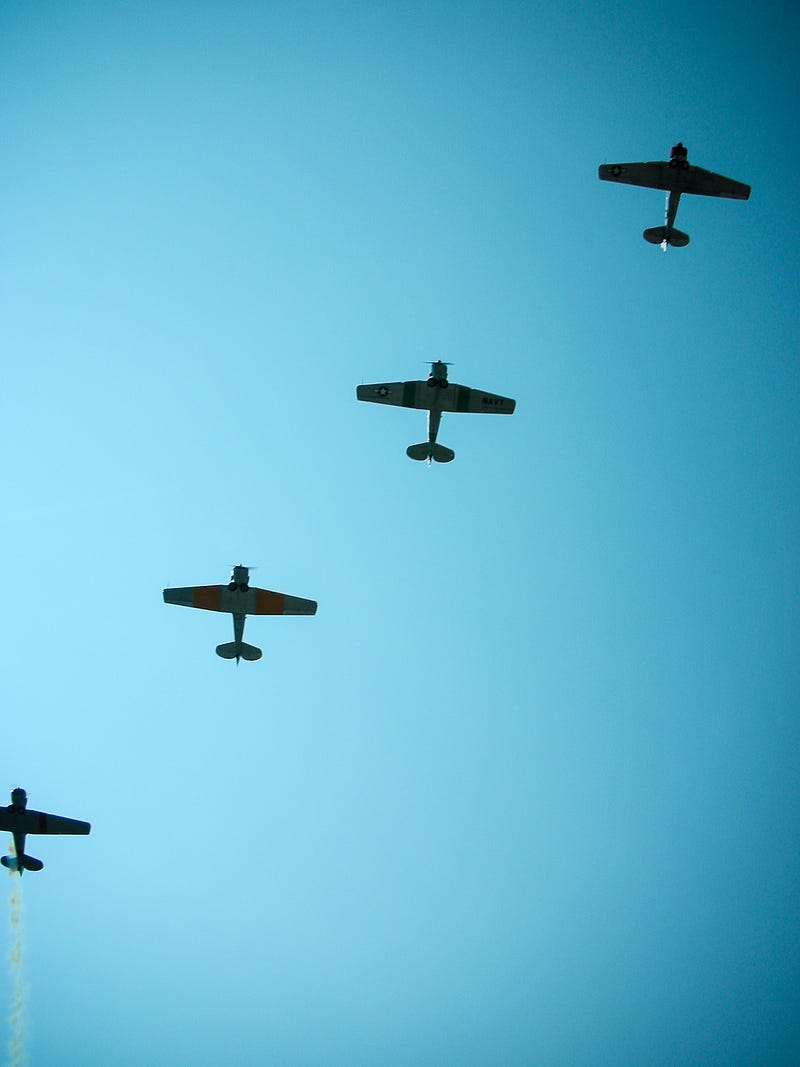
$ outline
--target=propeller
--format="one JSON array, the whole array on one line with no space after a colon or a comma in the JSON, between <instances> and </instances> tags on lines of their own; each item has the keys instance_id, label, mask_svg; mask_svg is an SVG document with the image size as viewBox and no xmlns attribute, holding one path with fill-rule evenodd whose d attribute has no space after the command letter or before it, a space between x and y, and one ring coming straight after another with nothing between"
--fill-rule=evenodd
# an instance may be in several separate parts
<instances>
[{"instance_id":1,"label":"propeller","mask_svg":"<svg viewBox=\"0 0 800 1067\"><path fill-rule=\"evenodd\" d=\"M251 572L258 568L250 567L241 563L231 565L231 577L229 584L229 589L235 589L237 580L236 573L238 568L247 572L244 576L239 576L238 581L240 581L242 590L245 591L249 586L250 576Z\"/></svg>"}]
</instances>

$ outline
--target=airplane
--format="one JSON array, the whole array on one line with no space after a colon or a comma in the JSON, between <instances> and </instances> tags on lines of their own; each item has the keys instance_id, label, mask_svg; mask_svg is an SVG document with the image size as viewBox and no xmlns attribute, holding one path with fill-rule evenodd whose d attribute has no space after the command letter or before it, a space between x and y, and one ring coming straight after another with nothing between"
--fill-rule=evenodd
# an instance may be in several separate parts
<instances>
[{"instance_id":1,"label":"airplane","mask_svg":"<svg viewBox=\"0 0 800 1067\"><path fill-rule=\"evenodd\" d=\"M10 831L13 835L16 856L0 856L0 863L11 871L18 871L21 877L25 870L34 871L41 871L44 865L42 861L25 853L25 843L27 834L55 834L88 835L91 829L90 823L44 813L27 808L27 795L25 790L19 787L14 789L11 794L12 803L7 807L0 807L0 830Z\"/></svg>"},{"instance_id":2,"label":"airplane","mask_svg":"<svg viewBox=\"0 0 800 1067\"><path fill-rule=\"evenodd\" d=\"M427 410L428 414L428 441L407 447L407 454L412 460L443 463L451 462L455 457L454 451L436 442L442 413L446 411L499 414L513 414L516 404L515 400L448 382L448 362L434 361L427 381L415 381L362 385L357 387L357 400Z\"/></svg>"},{"instance_id":3,"label":"airplane","mask_svg":"<svg viewBox=\"0 0 800 1067\"><path fill-rule=\"evenodd\" d=\"M690 243L689 235L673 227L681 195L687 193L741 200L748 200L751 190L750 186L693 165L689 165L687 149L680 141L672 150L669 163L659 161L640 163L606 164L599 166L599 176L600 180L666 190L668 194L666 200L665 225L644 230L643 236L645 240L666 250L668 246L684 247Z\"/></svg>"},{"instance_id":4,"label":"airplane","mask_svg":"<svg viewBox=\"0 0 800 1067\"><path fill-rule=\"evenodd\" d=\"M244 624L247 615L316 615L318 602L249 586L249 568L240 564L233 567L229 584L180 588L168 588L163 590L164 603L222 612L229 612L233 614L234 642L217 645L216 654L225 659L235 659L238 665L240 658L253 662L261 658L262 650L243 641Z\"/></svg>"}]
</instances>

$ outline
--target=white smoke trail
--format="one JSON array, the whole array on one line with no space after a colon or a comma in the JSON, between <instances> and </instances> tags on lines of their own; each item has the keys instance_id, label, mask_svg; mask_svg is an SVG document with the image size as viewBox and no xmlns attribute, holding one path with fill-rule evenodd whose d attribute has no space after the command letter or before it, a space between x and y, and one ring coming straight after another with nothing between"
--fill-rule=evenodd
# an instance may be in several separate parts
<instances>
[{"instance_id":1,"label":"white smoke trail","mask_svg":"<svg viewBox=\"0 0 800 1067\"><path fill-rule=\"evenodd\" d=\"M16 871L8 871L11 879L10 906L11 943L9 956L11 987L9 1019L10 1031L8 1050L8 1060L10 1067L27 1067L29 1060L27 1050L27 1032L26 1019L27 987L24 974L24 914L21 876ZM12 841L9 854L13 857L15 853Z\"/></svg>"}]
</instances>

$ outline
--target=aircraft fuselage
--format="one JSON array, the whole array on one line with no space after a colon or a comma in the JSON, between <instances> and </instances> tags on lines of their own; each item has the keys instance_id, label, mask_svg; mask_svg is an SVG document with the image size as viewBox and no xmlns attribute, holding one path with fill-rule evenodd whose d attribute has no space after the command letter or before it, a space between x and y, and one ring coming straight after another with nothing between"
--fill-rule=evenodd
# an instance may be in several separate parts
<instances>
[{"instance_id":1,"label":"aircraft fuselage","mask_svg":"<svg viewBox=\"0 0 800 1067\"><path fill-rule=\"evenodd\" d=\"M430 445L436 443L438 433L440 425L443 408L444 391L449 387L448 376L448 365L440 360L431 364L431 372L427 384L432 391L432 403L428 411L428 440Z\"/></svg>"},{"instance_id":2,"label":"aircraft fuselage","mask_svg":"<svg viewBox=\"0 0 800 1067\"><path fill-rule=\"evenodd\" d=\"M20 832L13 832L14 847L16 860L16 868L21 876L24 871L25 846L27 834Z\"/></svg>"}]
</instances>

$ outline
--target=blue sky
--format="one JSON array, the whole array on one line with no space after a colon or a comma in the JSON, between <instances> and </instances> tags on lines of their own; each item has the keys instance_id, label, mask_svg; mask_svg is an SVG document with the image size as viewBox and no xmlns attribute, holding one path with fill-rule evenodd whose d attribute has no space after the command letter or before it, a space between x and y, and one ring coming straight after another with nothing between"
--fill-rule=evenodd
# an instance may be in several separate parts
<instances>
[{"instance_id":1,"label":"blue sky","mask_svg":"<svg viewBox=\"0 0 800 1067\"><path fill-rule=\"evenodd\" d=\"M6 4L0 13L3 414L5 517L0 536L9 592L1 650L6 714L0 784L26 786L32 806L93 822L90 838L30 841L46 870L25 880L28 1057L36 1064L780 1064L800 1057L798 874L798 244L793 224L799 19L793 5L517 4ZM356 403L358 383L423 377L431 359L451 360L453 380L517 398L513 419L444 415L439 438L458 458L431 471L404 455L425 433L424 414ZM663 158L681 138L695 163L753 185L748 204L685 197L676 220L693 242L664 255L640 236L663 219L662 194L598 182L599 163ZM213 654L232 635L229 618L164 606L162 587L224 581L235 562L254 564L256 584L320 601L316 619L249 619L246 634L265 658L236 668Z\"/></svg>"}]
</instances>

